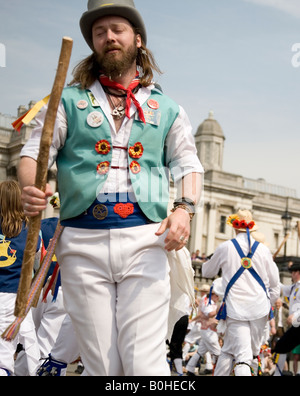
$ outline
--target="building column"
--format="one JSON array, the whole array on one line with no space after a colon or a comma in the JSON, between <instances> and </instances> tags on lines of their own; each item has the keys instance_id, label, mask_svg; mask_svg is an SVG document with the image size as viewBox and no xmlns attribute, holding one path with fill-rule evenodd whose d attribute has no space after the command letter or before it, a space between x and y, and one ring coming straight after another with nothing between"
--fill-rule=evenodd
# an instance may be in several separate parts
<instances>
[{"instance_id":1,"label":"building column","mask_svg":"<svg viewBox=\"0 0 300 396\"><path fill-rule=\"evenodd\" d=\"M215 238L216 230L217 210L217 204L215 203L209 203L208 206L207 234L207 238L206 255L210 255L214 253L215 249Z\"/></svg>"},{"instance_id":2,"label":"building column","mask_svg":"<svg viewBox=\"0 0 300 396\"><path fill-rule=\"evenodd\" d=\"M195 250L200 250L201 253L202 251L203 230L204 218L204 209L202 206L196 213L193 220L191 224L191 234L190 238L189 249L191 253L197 251Z\"/></svg>"}]
</instances>

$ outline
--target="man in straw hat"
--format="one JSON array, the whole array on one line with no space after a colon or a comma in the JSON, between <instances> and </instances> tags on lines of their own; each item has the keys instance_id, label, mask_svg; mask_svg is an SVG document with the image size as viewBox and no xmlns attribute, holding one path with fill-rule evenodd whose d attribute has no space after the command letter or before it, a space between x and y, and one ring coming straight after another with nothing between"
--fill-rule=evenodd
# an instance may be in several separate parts
<instances>
[{"instance_id":1,"label":"man in straw hat","mask_svg":"<svg viewBox=\"0 0 300 396\"><path fill-rule=\"evenodd\" d=\"M184 110L159 90L153 83L153 73L159 71L153 56L146 46L147 34L143 20L132 0L89 0L88 9L82 16L80 23L82 33L93 54L82 61L74 70L72 85L63 92L52 143L50 166L56 159L61 206L60 211L61 224L65 227L56 252L61 268L65 305L75 327L86 374L91 375L128 376L169 374L165 353L169 299L169 275L167 252L182 249L187 243L190 232L190 221L201 192L201 175L203 169L198 159L189 121ZM45 112L37 120L38 125L23 151L19 173L23 189L24 212L32 217L47 206L47 198L53 194L48 185L45 194L33 187L38 148ZM169 196L169 170L177 186L179 195L171 215L167 216Z\"/></svg>"},{"instance_id":2,"label":"man in straw hat","mask_svg":"<svg viewBox=\"0 0 300 396\"><path fill-rule=\"evenodd\" d=\"M217 364L215 374L216 376L229 375L232 367L232 358L235 362L235 376L250 376L253 357L259 355L261 344L269 317L271 306L269 295L269 289L278 290L277 296L273 295L274 299L279 298L279 273L270 251L265 245L258 242L251 236L251 232L257 230L257 225L253 220L251 212L247 210L241 210L236 214L230 216L227 223L235 230L236 238L221 244L216 250L211 260L203 264L202 275L208 278L213 277L222 270L224 297L222 305L217 318L222 324L226 323L226 328L223 348Z\"/></svg>"}]
</instances>

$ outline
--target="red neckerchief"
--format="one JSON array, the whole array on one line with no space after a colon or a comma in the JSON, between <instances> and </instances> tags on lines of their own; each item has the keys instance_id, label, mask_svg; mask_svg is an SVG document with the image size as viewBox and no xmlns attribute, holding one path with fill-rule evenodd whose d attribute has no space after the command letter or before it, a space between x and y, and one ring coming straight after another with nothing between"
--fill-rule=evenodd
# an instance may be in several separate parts
<instances>
[{"instance_id":1,"label":"red neckerchief","mask_svg":"<svg viewBox=\"0 0 300 396\"><path fill-rule=\"evenodd\" d=\"M131 83L127 89L120 84L116 83L116 82L111 80L106 76L102 74L100 76L100 83L104 86L120 90L125 91L127 95L126 100L126 106L125 113L128 118L130 118L130 113L131 101L133 102L136 107L138 111L139 117L142 122L146 123L143 110L140 104L135 97L135 96L132 91L140 84L139 74L137 74L135 78Z\"/></svg>"}]
</instances>

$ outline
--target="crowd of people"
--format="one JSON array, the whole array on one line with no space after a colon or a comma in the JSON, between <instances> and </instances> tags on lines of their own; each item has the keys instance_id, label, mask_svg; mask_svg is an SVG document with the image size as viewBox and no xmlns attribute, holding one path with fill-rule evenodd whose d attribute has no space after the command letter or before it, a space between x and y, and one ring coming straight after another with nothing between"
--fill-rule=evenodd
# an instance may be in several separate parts
<instances>
[{"instance_id":1,"label":"crowd of people","mask_svg":"<svg viewBox=\"0 0 300 396\"><path fill-rule=\"evenodd\" d=\"M279 283L278 270L265 246L261 246L260 255L266 272L269 264L268 287L264 288L258 278L242 277L225 282L228 257L231 257L230 267L234 261L234 257L229 240L217 250L209 261L201 255L204 277L213 277L222 266L222 277L214 280L211 286L204 284L199 288L195 287L196 309L190 305L190 299L185 298L186 312L175 325L172 336L167 342L169 351L167 357L172 375L188 376L205 375L225 376L230 375L262 375L267 376L292 375L299 376L299 324L300 311L299 306L300 264L290 263L291 285L283 285ZM55 255L43 290L48 293L42 293L37 307L32 309L22 324L17 337L12 343L0 338L0 375L18 375L61 376L66 375L68 364L80 360L80 349L71 320L64 307L61 283L55 271L57 264ZM28 220L24 214L21 204L21 190L19 184L14 181L0 183L1 235L0 296L1 300L0 323L1 334L14 319L14 304L20 276L22 260L26 239ZM58 224L58 217L42 220L40 236L36 252L35 271L39 266L43 255L48 246ZM245 239L244 249L250 241L251 254L248 254L244 270L250 270L249 260L257 265L255 254L260 244L251 236L249 241L245 231L235 228L240 244ZM255 312L251 310L251 300L242 298L240 285L244 294L249 296L248 287L254 288L257 282L256 292L252 296L257 314L259 304L262 308L261 318L253 318ZM235 218L248 223L253 222L250 211L240 211ZM244 302L240 306L234 295L227 299L233 291ZM229 293L228 284L232 287L234 282L237 288ZM79 373L84 372L84 365L80 362ZM54 276L56 280L50 288L49 283ZM227 302L228 308L224 317L224 306ZM226 255L218 252L228 248ZM268 302L271 309L267 316ZM247 349L251 351L241 355Z\"/></svg>"},{"instance_id":2,"label":"crowd of people","mask_svg":"<svg viewBox=\"0 0 300 396\"><path fill-rule=\"evenodd\" d=\"M208 260L204 255L200 256L199 251L191 255L192 262L197 261L202 262L202 276L209 278L215 276L222 270L222 277L215 280L211 287L204 285L195 290L201 295L197 297L197 311L192 311L184 340L182 355L183 368L180 372L185 372L190 376L194 376L196 367L199 367L199 361L205 361L207 365L204 372L211 374L212 362L214 362L214 375L250 375L300 375L299 358L299 338L300 298L299 294L300 280L300 264L289 263L289 270L291 274L291 285L284 285L279 282L278 270L269 250L264 246L260 246L261 235L257 232L257 226L249 211L240 211L228 218L228 224L236 230L236 238L220 245L213 256ZM240 257L242 266L235 274L234 267L238 268L240 264L235 260ZM247 270L251 273L252 277L245 277ZM248 353L241 354L241 350L248 351ZM264 315L267 311L269 305L269 315ZM243 250L239 247L244 241ZM252 268L255 262L256 271ZM208 332L211 336L208 342ZM245 254L248 248L249 254Z\"/></svg>"},{"instance_id":3,"label":"crowd of people","mask_svg":"<svg viewBox=\"0 0 300 396\"><path fill-rule=\"evenodd\" d=\"M218 334L217 329L216 310L220 305L223 294L220 288L222 279L220 277L214 287L218 287L219 291L212 294L212 299L209 305L210 293L210 285L204 284L199 288L195 288L197 310L190 309L189 317L187 315L187 323L184 329L185 333L181 351L182 360L178 360L177 364L170 365L174 375L184 375L193 376L214 375L215 368L224 340L224 334ZM274 317L270 320L266 329L265 339L262 342L259 355L259 365L256 372L252 372L253 375L267 376L300 376L300 366L299 362L300 354L300 344L282 357L280 367L278 366L279 356L274 351L276 344L291 326L288 321L289 316L289 307L288 296L284 294L284 287L282 284L282 290L281 297L276 300L273 309L273 313ZM234 375L234 364L233 362L231 375ZM211 337L209 342L207 337L209 333Z\"/></svg>"}]
</instances>

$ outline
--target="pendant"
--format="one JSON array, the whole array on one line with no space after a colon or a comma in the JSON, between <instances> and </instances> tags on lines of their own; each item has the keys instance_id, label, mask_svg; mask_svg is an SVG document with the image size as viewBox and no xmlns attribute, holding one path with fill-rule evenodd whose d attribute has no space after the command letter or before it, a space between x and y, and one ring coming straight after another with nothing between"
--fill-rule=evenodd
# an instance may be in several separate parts
<instances>
[{"instance_id":1,"label":"pendant","mask_svg":"<svg viewBox=\"0 0 300 396\"><path fill-rule=\"evenodd\" d=\"M115 119L120 119L124 117L125 113L125 108L122 106L118 106L120 107L117 107L113 110L112 115Z\"/></svg>"}]
</instances>

